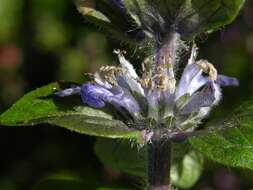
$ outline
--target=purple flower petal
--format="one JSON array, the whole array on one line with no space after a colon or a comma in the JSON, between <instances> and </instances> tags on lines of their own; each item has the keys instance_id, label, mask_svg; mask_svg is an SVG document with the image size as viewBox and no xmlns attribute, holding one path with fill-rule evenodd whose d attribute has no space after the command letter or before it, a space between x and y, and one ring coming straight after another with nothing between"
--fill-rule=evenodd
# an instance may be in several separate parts
<instances>
[{"instance_id":1,"label":"purple flower petal","mask_svg":"<svg viewBox=\"0 0 253 190\"><path fill-rule=\"evenodd\" d=\"M221 86L239 86L239 80L233 77L229 77L224 75L218 75L218 77L216 81L217 84Z\"/></svg>"},{"instance_id":2,"label":"purple flower petal","mask_svg":"<svg viewBox=\"0 0 253 190\"><path fill-rule=\"evenodd\" d=\"M121 87L116 87L109 90L101 86L89 83L82 86L81 95L83 102L94 108L100 108L104 107L106 102L111 104L115 107L120 111L123 108L129 112L131 114L139 113L140 109L139 105L132 95L130 93L128 90L120 88Z\"/></svg>"},{"instance_id":3,"label":"purple flower petal","mask_svg":"<svg viewBox=\"0 0 253 190\"><path fill-rule=\"evenodd\" d=\"M123 71L123 73L120 73L122 72L116 74L116 78L118 85L129 90L131 92L135 92L143 96L145 95L144 90L141 85L138 81L139 78L133 66L130 62L126 60L122 53L118 50L119 51L114 51L118 56L118 57L120 64L121 67Z\"/></svg>"},{"instance_id":4,"label":"purple flower petal","mask_svg":"<svg viewBox=\"0 0 253 190\"><path fill-rule=\"evenodd\" d=\"M105 102L109 100L108 99L112 97L113 95L110 91L105 88L98 85L90 84L92 83L87 83L82 86L81 93L81 97L84 103L85 103L92 107L97 108L101 108L105 106Z\"/></svg>"},{"instance_id":5,"label":"purple flower petal","mask_svg":"<svg viewBox=\"0 0 253 190\"><path fill-rule=\"evenodd\" d=\"M138 81L132 78L127 75L118 75L116 78L119 85L120 86L129 90L132 92L134 92L138 93L138 94L143 96L145 95L144 90L140 84L140 83L136 82Z\"/></svg>"},{"instance_id":6,"label":"purple flower petal","mask_svg":"<svg viewBox=\"0 0 253 190\"><path fill-rule=\"evenodd\" d=\"M208 78L202 76L202 70L198 65L194 64L188 64L184 70L184 71L180 80L179 84L177 88L176 95L175 99L177 100L182 96L187 93L188 93L191 95L208 82Z\"/></svg>"},{"instance_id":7,"label":"purple flower petal","mask_svg":"<svg viewBox=\"0 0 253 190\"><path fill-rule=\"evenodd\" d=\"M148 117L155 118L159 117L158 116L159 104L160 95L158 91L157 90L153 90L149 92L146 97L147 98L148 106Z\"/></svg>"},{"instance_id":8,"label":"purple flower petal","mask_svg":"<svg viewBox=\"0 0 253 190\"><path fill-rule=\"evenodd\" d=\"M120 107L125 109L131 114L139 113L140 111L140 107L138 103L128 90L123 88L118 87L117 89L117 93L115 89L112 89L114 94L114 96L109 98L108 102L115 106L117 109L117 107L120 108Z\"/></svg>"},{"instance_id":9,"label":"purple flower petal","mask_svg":"<svg viewBox=\"0 0 253 190\"><path fill-rule=\"evenodd\" d=\"M81 92L81 88L79 86L75 86L77 87L68 88L61 91L55 93L55 95L61 97L65 97L73 95L80 94Z\"/></svg>"},{"instance_id":10,"label":"purple flower petal","mask_svg":"<svg viewBox=\"0 0 253 190\"><path fill-rule=\"evenodd\" d=\"M215 104L220 100L221 96L220 89L218 85L213 82L209 82L205 88L201 91L197 93L194 94L189 101L182 109L180 112L181 115L188 114L199 110L200 108L205 107L209 107Z\"/></svg>"}]
</instances>

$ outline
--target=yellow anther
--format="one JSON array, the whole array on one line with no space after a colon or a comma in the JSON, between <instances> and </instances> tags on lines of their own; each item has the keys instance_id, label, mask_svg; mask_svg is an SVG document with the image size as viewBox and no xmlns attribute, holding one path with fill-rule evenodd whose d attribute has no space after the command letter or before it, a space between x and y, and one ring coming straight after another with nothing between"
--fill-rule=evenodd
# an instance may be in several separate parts
<instances>
[{"instance_id":1,"label":"yellow anther","mask_svg":"<svg viewBox=\"0 0 253 190\"><path fill-rule=\"evenodd\" d=\"M117 85L116 76L118 74L123 73L123 69L121 67L109 66L102 66L99 71L100 78L101 76L104 80L113 85Z\"/></svg>"},{"instance_id":2,"label":"yellow anther","mask_svg":"<svg viewBox=\"0 0 253 190\"><path fill-rule=\"evenodd\" d=\"M199 60L196 64L200 66L203 71L209 75L210 80L214 80L213 81L217 80L217 76L218 76L216 68L209 62L206 60Z\"/></svg>"},{"instance_id":3,"label":"yellow anther","mask_svg":"<svg viewBox=\"0 0 253 190\"><path fill-rule=\"evenodd\" d=\"M143 78L139 80L139 82L143 87L148 89L152 89L153 85L153 83L151 79L149 78Z\"/></svg>"},{"instance_id":4,"label":"yellow anther","mask_svg":"<svg viewBox=\"0 0 253 190\"><path fill-rule=\"evenodd\" d=\"M153 78L154 82L155 80L156 88L157 88L163 91L169 90L170 92L174 92L176 84L176 80L175 79L168 76L164 73L159 73L161 74L156 74Z\"/></svg>"}]
</instances>

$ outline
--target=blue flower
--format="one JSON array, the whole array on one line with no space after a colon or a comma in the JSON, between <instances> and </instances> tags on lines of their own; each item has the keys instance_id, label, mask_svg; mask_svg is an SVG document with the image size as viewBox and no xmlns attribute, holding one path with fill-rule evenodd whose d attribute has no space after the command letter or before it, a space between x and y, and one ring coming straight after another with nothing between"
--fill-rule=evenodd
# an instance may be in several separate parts
<instances>
[{"instance_id":1,"label":"blue flower","mask_svg":"<svg viewBox=\"0 0 253 190\"><path fill-rule=\"evenodd\" d=\"M116 107L115 108L119 110L124 109L134 116L134 115L139 113L140 112L140 108L138 103L128 90L124 88L120 87L114 87L110 89L108 89L102 86L96 84L88 83L83 85L81 91L81 95L83 102L94 108L100 108L104 107L107 103L111 104Z\"/></svg>"},{"instance_id":2,"label":"blue flower","mask_svg":"<svg viewBox=\"0 0 253 190\"><path fill-rule=\"evenodd\" d=\"M190 57L178 82L175 79L174 72L174 68L168 67L166 63L159 65L151 64L154 66L149 69L143 65L143 70L142 77L139 77L133 67L124 57L121 51L115 51L118 56L120 64L118 67L110 66L103 66L99 71L94 74L94 81L84 84L80 87L73 87L56 93L57 96L63 97L75 94L80 94L83 102L89 106L95 108L102 108L107 105L111 105L117 110L123 114L129 115L128 119L134 122L141 121L147 123L147 128L149 128L148 122L152 121L165 124L172 134L182 131L187 132L192 132L197 126L203 118L207 116L211 109L220 102L222 96L221 87L226 86L239 86L238 79L222 75L218 75L216 70L212 64L205 60L196 60L197 56L197 48L193 45Z\"/></svg>"},{"instance_id":3,"label":"blue flower","mask_svg":"<svg viewBox=\"0 0 253 190\"><path fill-rule=\"evenodd\" d=\"M101 86L89 83L85 84L84 84L81 89L81 93L82 101L92 107L97 108L102 108L105 106L105 102L109 102L110 99L114 97L114 94L105 88L101 87Z\"/></svg>"}]
</instances>

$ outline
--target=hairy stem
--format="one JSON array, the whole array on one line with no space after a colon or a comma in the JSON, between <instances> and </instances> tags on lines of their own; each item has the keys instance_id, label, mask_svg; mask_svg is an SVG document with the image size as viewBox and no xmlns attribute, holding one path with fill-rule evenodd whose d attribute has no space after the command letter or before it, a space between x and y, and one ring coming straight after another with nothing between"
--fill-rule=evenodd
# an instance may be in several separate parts
<instances>
[{"instance_id":1,"label":"hairy stem","mask_svg":"<svg viewBox=\"0 0 253 190\"><path fill-rule=\"evenodd\" d=\"M171 158L171 143L165 138L163 138L163 127L164 126L160 125L153 129L154 134L151 139L151 143L148 144L148 190L171 190L170 174ZM156 55L156 61L155 68L153 73L157 87L161 90L166 91L174 92L176 83L174 73L174 69L178 60L178 52L180 51L181 45L180 35L177 33L170 33L165 37L161 43L157 44ZM161 105L161 100L163 99L159 99ZM161 118L163 117L164 113L163 113Z\"/></svg>"},{"instance_id":2,"label":"hairy stem","mask_svg":"<svg viewBox=\"0 0 253 190\"><path fill-rule=\"evenodd\" d=\"M157 49L156 56L157 57L156 62L157 60L157 65L166 64L171 64L173 68L176 65L178 53L182 47L181 46L182 40L181 42L180 34L176 33L170 33L164 38L163 42L162 42L157 45Z\"/></svg>"},{"instance_id":3,"label":"hairy stem","mask_svg":"<svg viewBox=\"0 0 253 190\"><path fill-rule=\"evenodd\" d=\"M163 40L161 43L157 43L156 52L155 58L156 58L155 66L153 72L154 79L156 84L158 88L163 90L164 91L174 92L176 83L174 71L178 61L178 55L182 46L182 42L180 39L180 35L177 33L169 33Z\"/></svg>"},{"instance_id":4,"label":"hairy stem","mask_svg":"<svg viewBox=\"0 0 253 190\"><path fill-rule=\"evenodd\" d=\"M171 152L171 144L166 139L162 139L160 134L162 134L160 129L155 129L155 132L153 137L152 138L152 143L148 144L148 190L171 190L170 177Z\"/></svg>"}]
</instances>

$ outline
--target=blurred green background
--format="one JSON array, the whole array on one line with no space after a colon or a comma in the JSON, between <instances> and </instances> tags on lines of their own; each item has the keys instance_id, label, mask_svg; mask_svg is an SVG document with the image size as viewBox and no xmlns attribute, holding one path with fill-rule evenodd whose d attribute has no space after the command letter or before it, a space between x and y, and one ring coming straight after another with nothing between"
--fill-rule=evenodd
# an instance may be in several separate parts
<instances>
[{"instance_id":1,"label":"blurred green background","mask_svg":"<svg viewBox=\"0 0 253 190\"><path fill-rule=\"evenodd\" d=\"M116 64L117 60L111 51L120 47L127 49L109 35L105 35L92 25L86 22L78 12L72 1L52 0L0 0L0 112L4 111L26 92L54 81L62 80L80 82L84 81L85 77L84 73L95 72L101 65L110 64ZM73 178L82 179L90 185L101 183L109 185L115 184L132 188L139 186L135 179L119 172L103 166L96 157L93 151L94 138L72 133L64 129L43 125L36 128L0 128L0 190L28 190L48 177L55 178ZM222 103L210 114L214 118L229 114L231 109L253 95L253 1L249 0L246 4L237 20L232 24L209 36L203 35L198 38L200 49L200 57L209 59L218 69L220 73L240 78L240 88L225 88ZM253 175L250 171L223 167L215 163L206 162L206 168L199 182L191 189L210 190L238 190L253 189ZM138 62L138 57L133 50L127 53L128 59ZM130 180L133 186L129 185Z\"/></svg>"}]
</instances>

